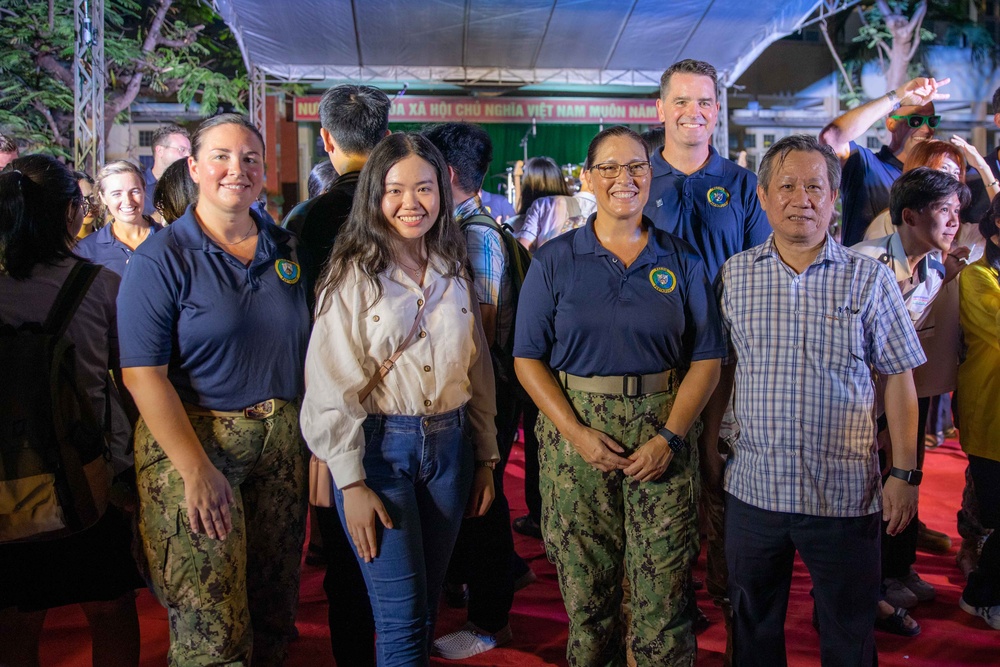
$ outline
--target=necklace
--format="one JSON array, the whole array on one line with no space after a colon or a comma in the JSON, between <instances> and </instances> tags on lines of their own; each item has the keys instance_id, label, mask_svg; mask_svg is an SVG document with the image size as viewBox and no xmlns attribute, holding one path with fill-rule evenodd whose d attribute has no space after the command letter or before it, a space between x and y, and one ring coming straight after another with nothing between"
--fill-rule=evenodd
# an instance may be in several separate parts
<instances>
[{"instance_id":1,"label":"necklace","mask_svg":"<svg viewBox=\"0 0 1000 667\"><path fill-rule=\"evenodd\" d=\"M402 268L417 282L419 282L425 271L427 266L427 261L426 259L417 267L410 266L397 259L398 264Z\"/></svg>"},{"instance_id":2,"label":"necklace","mask_svg":"<svg viewBox=\"0 0 1000 667\"><path fill-rule=\"evenodd\" d=\"M218 244L226 246L232 246L237 245L243 242L249 238L251 234L256 228L255 222L251 219L249 227L243 237L238 240L234 242L224 242L218 239L214 239Z\"/></svg>"}]
</instances>

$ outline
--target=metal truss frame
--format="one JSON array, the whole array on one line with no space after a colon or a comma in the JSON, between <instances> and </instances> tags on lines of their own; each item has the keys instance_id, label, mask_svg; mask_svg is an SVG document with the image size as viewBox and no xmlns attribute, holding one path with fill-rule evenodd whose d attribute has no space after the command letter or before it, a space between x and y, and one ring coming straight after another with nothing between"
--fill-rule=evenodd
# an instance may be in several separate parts
<instances>
[{"instance_id":1,"label":"metal truss frame","mask_svg":"<svg viewBox=\"0 0 1000 667\"><path fill-rule=\"evenodd\" d=\"M105 90L104 15L104 0L74 0L74 11L75 37L72 73L74 81L74 148L73 155L76 168L93 175L105 162Z\"/></svg>"}]
</instances>

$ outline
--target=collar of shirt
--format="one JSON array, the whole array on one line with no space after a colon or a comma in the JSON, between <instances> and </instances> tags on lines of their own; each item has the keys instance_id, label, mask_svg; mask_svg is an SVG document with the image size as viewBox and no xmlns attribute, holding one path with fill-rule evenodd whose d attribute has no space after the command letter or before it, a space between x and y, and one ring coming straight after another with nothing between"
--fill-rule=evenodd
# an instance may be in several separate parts
<instances>
[{"instance_id":1,"label":"collar of shirt","mask_svg":"<svg viewBox=\"0 0 1000 667\"><path fill-rule=\"evenodd\" d=\"M823 247L807 269L826 262L844 263L850 260L844 247L833 239L828 232L826 235ZM781 258L774 243L774 233L772 232L764 243L748 251L752 254L753 264L765 258L772 258L783 265L787 266Z\"/></svg>"},{"instance_id":2,"label":"collar of shirt","mask_svg":"<svg viewBox=\"0 0 1000 667\"><path fill-rule=\"evenodd\" d=\"M900 235L896 232L880 241L885 247L891 263L886 262L894 272L897 281L909 280L913 275L910 271L907 258ZM934 270L938 271L943 278L945 272L940 251L934 250L927 254L916 266L917 282L922 283L927 280L929 271Z\"/></svg>"},{"instance_id":3,"label":"collar of shirt","mask_svg":"<svg viewBox=\"0 0 1000 667\"><path fill-rule=\"evenodd\" d=\"M716 176L720 177L725 175L725 161L711 145L709 145L709 156L704 166L691 174L687 174L674 168L662 155L662 149L654 151L650 158L654 177L665 175L671 175L681 178L687 178L695 176Z\"/></svg>"},{"instance_id":4,"label":"collar of shirt","mask_svg":"<svg viewBox=\"0 0 1000 667\"><path fill-rule=\"evenodd\" d=\"M876 156L881 162L892 165L901 170L903 169L903 164L896 156L887 145L883 145Z\"/></svg>"},{"instance_id":5,"label":"collar of shirt","mask_svg":"<svg viewBox=\"0 0 1000 667\"><path fill-rule=\"evenodd\" d=\"M652 221L643 215L642 221L647 230L647 243L640 254L629 268L633 266L640 266L650 259L675 254L675 249L664 244L661 235L666 233L654 227ZM595 231L596 214L594 214L573 238L573 246L574 254L580 255L593 254L600 256L614 257L615 256L600 244Z\"/></svg>"},{"instance_id":6,"label":"collar of shirt","mask_svg":"<svg viewBox=\"0 0 1000 667\"><path fill-rule=\"evenodd\" d=\"M121 245L131 250L114 235L112 231L113 223L109 223L96 232L96 242L100 244L113 245ZM147 219L150 235L154 234L162 229L159 225Z\"/></svg>"},{"instance_id":7,"label":"collar of shirt","mask_svg":"<svg viewBox=\"0 0 1000 667\"><path fill-rule=\"evenodd\" d=\"M183 216L170 225L174 242L180 247L192 250L201 250L206 253L215 254L227 253L223 248L211 241L201 228L194 215L194 207L192 203L188 208ZM263 263L269 262L277 256L277 246L287 242L291 234L273 224L267 224L254 209L250 209L251 217L258 228L258 242L254 260L249 268L253 268Z\"/></svg>"},{"instance_id":8,"label":"collar of shirt","mask_svg":"<svg viewBox=\"0 0 1000 667\"><path fill-rule=\"evenodd\" d=\"M478 197L474 196L466 200L456 207L454 215L458 224L461 224L465 219L474 215L480 214L490 216L489 212L483 207Z\"/></svg>"}]
</instances>

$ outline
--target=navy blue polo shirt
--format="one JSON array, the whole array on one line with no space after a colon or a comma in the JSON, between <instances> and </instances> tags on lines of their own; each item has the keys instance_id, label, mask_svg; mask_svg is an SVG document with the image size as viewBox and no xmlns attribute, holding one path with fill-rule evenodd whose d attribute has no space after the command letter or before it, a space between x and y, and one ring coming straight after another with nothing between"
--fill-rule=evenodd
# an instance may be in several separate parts
<instances>
[{"instance_id":1,"label":"navy blue polo shirt","mask_svg":"<svg viewBox=\"0 0 1000 667\"><path fill-rule=\"evenodd\" d=\"M124 274L125 268L134 252L131 248L116 238L112 232L113 223L106 225L78 242L74 249L74 253L84 259L107 268L120 276ZM149 223L150 235L144 242L148 242L153 235L162 228L156 223Z\"/></svg>"},{"instance_id":2,"label":"navy blue polo shirt","mask_svg":"<svg viewBox=\"0 0 1000 667\"><path fill-rule=\"evenodd\" d=\"M593 215L585 226L561 235L542 246L534 257L519 296L513 356L544 361L553 369L580 376L646 374L687 366L693 361L725 357L726 349L716 299L703 263L694 247L681 239L650 226L647 245L628 269L597 241Z\"/></svg>"},{"instance_id":3,"label":"navy blue polo shirt","mask_svg":"<svg viewBox=\"0 0 1000 667\"><path fill-rule=\"evenodd\" d=\"M183 401L209 409L225 411L238 410L269 398L292 400L304 393L303 369L309 329L309 316L306 304L306 282L297 263L295 236L252 213L260 229L255 257L248 268L205 236L189 207L183 216L140 246L126 268L118 298L119 337L122 367L168 366L169 378Z\"/></svg>"},{"instance_id":4,"label":"navy blue polo shirt","mask_svg":"<svg viewBox=\"0 0 1000 667\"><path fill-rule=\"evenodd\" d=\"M656 151L651 155L652 175L649 198L643 213L652 220L656 227L685 240L696 248L704 261L710 278L714 279L726 260L735 254L767 241L771 228L765 213L761 208L756 194L757 178L754 173L721 156L710 146L710 156L704 167L689 175L672 167L663 157L661 151Z\"/></svg>"},{"instance_id":5,"label":"navy blue polo shirt","mask_svg":"<svg viewBox=\"0 0 1000 667\"><path fill-rule=\"evenodd\" d=\"M890 150L888 146L883 145L878 154L851 141L850 146L851 154L843 166L840 190L842 201L842 221L841 244L850 247L863 240L865 231L873 219L889 206L889 193L894 182L901 174L903 165Z\"/></svg>"}]
</instances>

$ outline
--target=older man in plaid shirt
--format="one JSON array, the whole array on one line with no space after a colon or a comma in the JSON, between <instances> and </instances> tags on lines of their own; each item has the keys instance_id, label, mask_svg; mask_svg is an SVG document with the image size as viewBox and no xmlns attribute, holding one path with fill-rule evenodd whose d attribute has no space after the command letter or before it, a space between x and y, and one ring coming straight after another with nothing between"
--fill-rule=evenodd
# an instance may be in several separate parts
<instances>
[{"instance_id":1,"label":"older man in plaid shirt","mask_svg":"<svg viewBox=\"0 0 1000 667\"><path fill-rule=\"evenodd\" d=\"M734 610L734 665L785 665L784 626L794 555L797 550L812 576L820 629L821 658L824 665L875 665L874 624L880 584L879 533L883 516L892 535L902 530L916 512L918 477L915 454L917 403L910 369L926 361L892 274L878 262L841 246L827 234L841 177L837 155L811 137L800 135L779 140L767 153L760 168L758 195L774 232L764 244L734 256L723 267L718 278L723 321L730 337L729 379L735 374L734 410L741 429L725 469L726 511L725 527L730 596ZM894 446L892 475L882 491L875 440L873 371L886 378L886 414ZM713 403L709 415L720 412Z\"/></svg>"}]
</instances>

